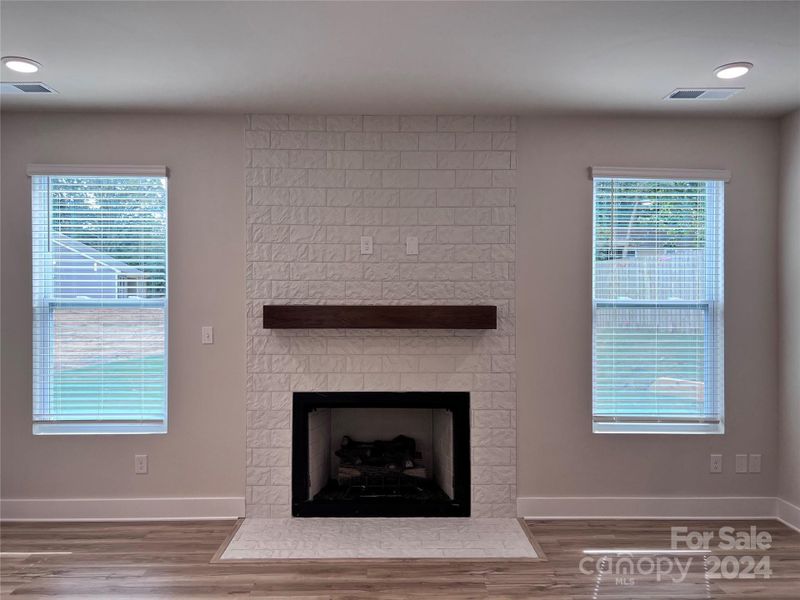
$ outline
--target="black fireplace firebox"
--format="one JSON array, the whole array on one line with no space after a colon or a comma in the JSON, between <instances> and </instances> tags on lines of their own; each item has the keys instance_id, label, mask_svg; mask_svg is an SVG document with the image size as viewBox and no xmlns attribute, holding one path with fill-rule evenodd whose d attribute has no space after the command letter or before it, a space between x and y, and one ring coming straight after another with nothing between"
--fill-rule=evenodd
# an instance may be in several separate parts
<instances>
[{"instance_id":1,"label":"black fireplace firebox","mask_svg":"<svg viewBox=\"0 0 800 600\"><path fill-rule=\"evenodd\" d=\"M469 392L295 392L293 397L292 440L292 515L298 517L468 517L470 513L470 425Z\"/></svg>"}]
</instances>

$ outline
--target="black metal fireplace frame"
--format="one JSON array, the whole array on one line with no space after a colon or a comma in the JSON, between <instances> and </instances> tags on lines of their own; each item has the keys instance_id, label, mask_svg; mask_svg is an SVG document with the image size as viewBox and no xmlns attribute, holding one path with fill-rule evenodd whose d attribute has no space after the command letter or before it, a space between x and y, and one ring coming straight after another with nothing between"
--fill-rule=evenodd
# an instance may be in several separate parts
<instances>
[{"instance_id":1,"label":"black metal fireplace frame","mask_svg":"<svg viewBox=\"0 0 800 600\"><path fill-rule=\"evenodd\" d=\"M470 469L470 405L468 392L295 392L293 396L292 441L292 516L300 517L470 517L471 478ZM308 417L310 412L319 408L414 408L447 409L452 413L453 425L453 467L454 481L452 501L416 504L399 501L382 500L378 503L353 500L337 502L317 503L309 499L309 440Z\"/></svg>"}]
</instances>

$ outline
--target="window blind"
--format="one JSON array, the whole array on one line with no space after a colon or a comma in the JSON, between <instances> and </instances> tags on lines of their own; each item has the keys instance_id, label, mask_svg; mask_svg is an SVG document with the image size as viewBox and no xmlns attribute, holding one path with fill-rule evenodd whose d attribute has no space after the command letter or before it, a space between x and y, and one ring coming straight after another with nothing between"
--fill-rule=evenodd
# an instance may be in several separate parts
<instances>
[{"instance_id":1,"label":"window blind","mask_svg":"<svg viewBox=\"0 0 800 600\"><path fill-rule=\"evenodd\" d=\"M84 173L61 165L50 175L40 166L32 176L33 338L34 433L141 433L166 431L167 414L167 177Z\"/></svg>"},{"instance_id":2,"label":"window blind","mask_svg":"<svg viewBox=\"0 0 800 600\"><path fill-rule=\"evenodd\" d=\"M593 306L593 420L595 432L647 432L714 433L723 431L723 181L707 180L654 179L611 177L594 177Z\"/></svg>"}]
</instances>

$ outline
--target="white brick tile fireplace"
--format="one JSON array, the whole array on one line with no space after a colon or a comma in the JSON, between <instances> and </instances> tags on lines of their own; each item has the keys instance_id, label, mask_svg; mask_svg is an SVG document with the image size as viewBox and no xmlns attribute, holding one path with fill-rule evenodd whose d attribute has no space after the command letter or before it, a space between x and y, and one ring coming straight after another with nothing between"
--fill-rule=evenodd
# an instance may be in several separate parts
<instances>
[{"instance_id":1,"label":"white brick tile fireplace","mask_svg":"<svg viewBox=\"0 0 800 600\"><path fill-rule=\"evenodd\" d=\"M515 281L515 122L512 117L456 116L354 116L250 115L246 132L248 349L247 354L247 516L282 517L290 516L292 392L310 391L464 391L470 393L471 431L472 517L515 516L516 480ZM497 330L313 330L266 330L261 323L264 304L496 304L499 322ZM361 236L373 237L373 254L361 254ZM406 254L406 238L418 238L419 254Z\"/></svg>"}]
</instances>

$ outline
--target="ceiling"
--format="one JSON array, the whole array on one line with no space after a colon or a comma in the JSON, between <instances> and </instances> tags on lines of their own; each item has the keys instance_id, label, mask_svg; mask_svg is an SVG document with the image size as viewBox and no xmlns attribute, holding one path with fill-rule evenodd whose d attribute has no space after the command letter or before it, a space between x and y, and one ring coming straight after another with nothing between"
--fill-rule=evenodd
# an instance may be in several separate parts
<instances>
[{"instance_id":1,"label":"ceiling","mask_svg":"<svg viewBox=\"0 0 800 600\"><path fill-rule=\"evenodd\" d=\"M463 113L556 113L699 114L779 116L800 105L800 2L185 2L3 1L0 5L0 49L3 55L22 55L43 63L39 74L24 76L2 69L2 81L43 81L60 92L53 96L2 95L2 109L216 112ZM744 91L724 102L662 101L675 87L746 87ZM753 61L754 71L728 84L714 77L713 68L732 61Z\"/></svg>"}]
</instances>

